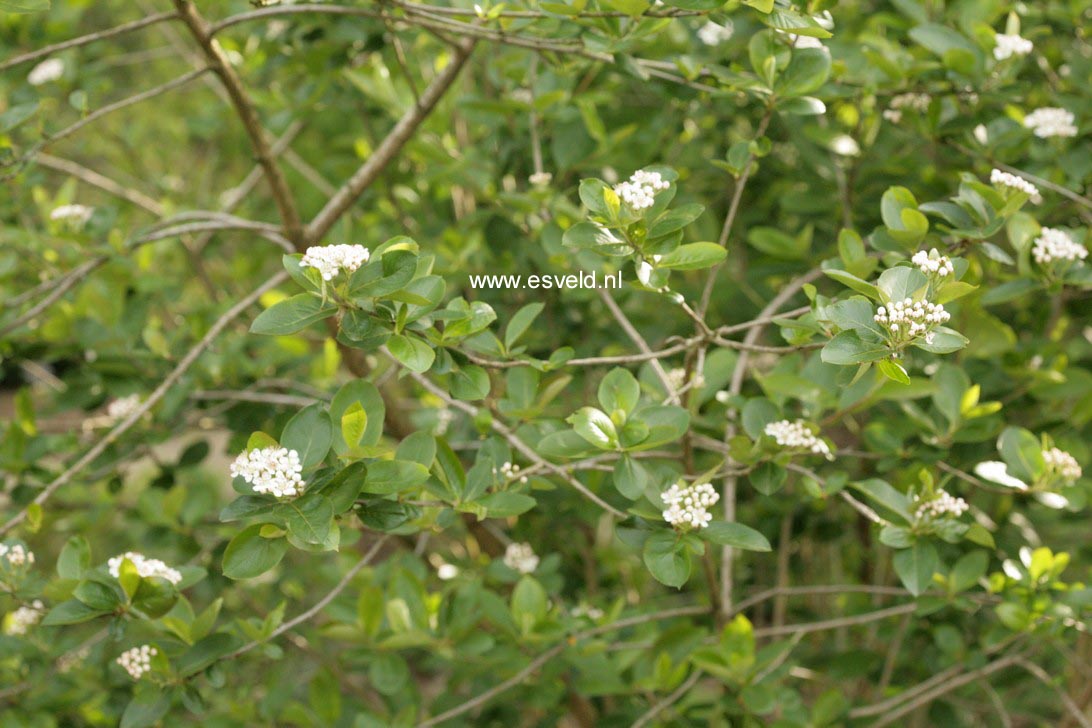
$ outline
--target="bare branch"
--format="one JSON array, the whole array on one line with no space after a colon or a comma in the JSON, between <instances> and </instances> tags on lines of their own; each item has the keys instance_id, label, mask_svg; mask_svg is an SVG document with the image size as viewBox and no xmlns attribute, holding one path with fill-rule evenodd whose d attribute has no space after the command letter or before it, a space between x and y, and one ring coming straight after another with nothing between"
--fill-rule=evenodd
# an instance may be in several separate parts
<instances>
[{"instance_id":1,"label":"bare branch","mask_svg":"<svg viewBox=\"0 0 1092 728\"><path fill-rule=\"evenodd\" d=\"M57 157L44 153L38 153L34 160L37 164L72 176L90 185L128 201L155 216L160 217L166 214L163 206L155 200L137 190L126 187L100 173L85 167L73 161Z\"/></svg>"},{"instance_id":2,"label":"bare branch","mask_svg":"<svg viewBox=\"0 0 1092 728\"><path fill-rule=\"evenodd\" d=\"M691 675L670 694L660 701L655 704L632 724L631 728L642 728L650 723L660 713L683 698L696 684L703 674L701 670L695 668Z\"/></svg>"},{"instance_id":3,"label":"bare branch","mask_svg":"<svg viewBox=\"0 0 1092 728\"><path fill-rule=\"evenodd\" d=\"M432 111L446 91L454 82L473 50L475 43L472 39L463 39L446 67L439 73L422 93L419 102L407 110L367 160L332 197L306 228L303 238L306 243L316 243L354 203L396 156L418 127Z\"/></svg>"},{"instance_id":4,"label":"bare branch","mask_svg":"<svg viewBox=\"0 0 1092 728\"><path fill-rule=\"evenodd\" d=\"M601 287L597 292L608 309L627 335L645 355L652 354L651 350L647 343L615 301L607 289ZM675 404L680 403L680 398L662 365L657 358L649 358L651 367L665 389L671 402Z\"/></svg>"},{"instance_id":5,"label":"bare branch","mask_svg":"<svg viewBox=\"0 0 1092 728\"><path fill-rule=\"evenodd\" d=\"M0 63L0 72L20 64L30 62L70 48L78 47L127 33L177 17L176 12L164 12L119 25L109 29L92 33L38 49L9 59Z\"/></svg>"},{"instance_id":6,"label":"bare branch","mask_svg":"<svg viewBox=\"0 0 1092 728\"><path fill-rule=\"evenodd\" d=\"M200 14L191 0L173 0L179 15L201 48L212 69L216 72L223 84L250 140L253 150L271 188L287 236L297 248L302 248L302 230L300 218L294 200L283 175L275 160L265 131L261 124L256 108L246 92L241 80L224 53L218 42L213 39L211 28Z\"/></svg>"}]
</instances>

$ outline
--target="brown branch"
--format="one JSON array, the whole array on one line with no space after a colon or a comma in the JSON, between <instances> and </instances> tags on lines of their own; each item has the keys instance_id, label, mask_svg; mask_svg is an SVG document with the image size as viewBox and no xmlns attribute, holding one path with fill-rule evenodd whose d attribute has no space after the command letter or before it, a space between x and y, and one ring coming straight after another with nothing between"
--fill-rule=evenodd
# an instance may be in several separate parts
<instances>
[{"instance_id":1,"label":"brown branch","mask_svg":"<svg viewBox=\"0 0 1092 728\"><path fill-rule=\"evenodd\" d=\"M695 669L689 677L670 694L660 701L655 704L632 724L631 728L643 728L656 718L661 712L677 702L685 696L696 684L703 674L701 670Z\"/></svg>"},{"instance_id":2,"label":"brown branch","mask_svg":"<svg viewBox=\"0 0 1092 728\"><path fill-rule=\"evenodd\" d=\"M423 121L427 118L446 91L454 82L473 50L476 41L465 38L456 49L453 57L445 67L422 92L420 101L407 110L367 160L329 200L304 231L303 240L308 244L319 241L335 223L355 202L395 157Z\"/></svg>"},{"instance_id":3,"label":"brown branch","mask_svg":"<svg viewBox=\"0 0 1092 728\"><path fill-rule=\"evenodd\" d=\"M202 50L207 60L222 82L250 140L252 148L269 184L288 238L298 248L302 249L303 241L300 217L286 180L276 162L256 109L245 89L240 78L228 60L218 42L212 38L212 30L191 0L173 0L179 15Z\"/></svg>"}]
</instances>

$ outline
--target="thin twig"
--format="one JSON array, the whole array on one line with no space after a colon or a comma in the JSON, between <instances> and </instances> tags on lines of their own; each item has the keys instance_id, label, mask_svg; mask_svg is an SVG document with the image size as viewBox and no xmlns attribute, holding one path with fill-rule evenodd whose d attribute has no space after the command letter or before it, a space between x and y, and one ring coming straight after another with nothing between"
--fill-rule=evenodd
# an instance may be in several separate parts
<instances>
[{"instance_id":1,"label":"thin twig","mask_svg":"<svg viewBox=\"0 0 1092 728\"><path fill-rule=\"evenodd\" d=\"M16 56L0 63L0 72L20 64L36 60L67 49L78 47L127 33L174 18L178 15L174 12L164 12L119 25L109 29L92 33L48 46Z\"/></svg>"},{"instance_id":2,"label":"thin twig","mask_svg":"<svg viewBox=\"0 0 1092 728\"><path fill-rule=\"evenodd\" d=\"M643 728L656 718L657 715L680 700L695 686L702 675L702 671L698 669L694 669L691 675L669 695L652 706L646 713L641 716L632 724L631 728Z\"/></svg>"},{"instance_id":3,"label":"thin twig","mask_svg":"<svg viewBox=\"0 0 1092 728\"><path fill-rule=\"evenodd\" d=\"M646 356L653 352L647 343L615 301L609 291L603 287L597 290L601 299L626 334ZM657 358L650 358L649 362L651 367L665 389L669 399L674 404L680 404L679 396L661 363Z\"/></svg>"},{"instance_id":4,"label":"thin twig","mask_svg":"<svg viewBox=\"0 0 1092 728\"><path fill-rule=\"evenodd\" d=\"M233 306L218 319L199 342L191 348L154 391L80 458L50 483L33 499L32 504L41 506L59 489L68 483L143 417L149 410L161 400L232 321L242 314L266 292L278 285L288 278L287 272L281 271L265 282ZM0 527L0 537L26 519L28 505Z\"/></svg>"}]
</instances>

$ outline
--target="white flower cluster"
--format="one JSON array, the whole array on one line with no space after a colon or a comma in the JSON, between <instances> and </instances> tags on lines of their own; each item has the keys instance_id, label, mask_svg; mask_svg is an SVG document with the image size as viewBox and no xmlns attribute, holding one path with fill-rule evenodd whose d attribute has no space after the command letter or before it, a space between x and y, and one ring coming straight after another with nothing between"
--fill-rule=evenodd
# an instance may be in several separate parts
<instances>
[{"instance_id":1,"label":"white flower cluster","mask_svg":"<svg viewBox=\"0 0 1092 728\"><path fill-rule=\"evenodd\" d=\"M595 621L602 619L604 615L603 610L593 606L581 604L570 609L570 615L575 618L579 618L583 617Z\"/></svg>"},{"instance_id":2,"label":"white flower cluster","mask_svg":"<svg viewBox=\"0 0 1092 728\"><path fill-rule=\"evenodd\" d=\"M20 607L10 614L4 629L5 634L13 636L26 634L29 630L41 620L44 612L44 604L39 600L35 600L29 605Z\"/></svg>"},{"instance_id":3,"label":"white flower cluster","mask_svg":"<svg viewBox=\"0 0 1092 728\"><path fill-rule=\"evenodd\" d=\"M1072 239L1064 230L1043 227L1039 236L1034 242L1032 253L1035 261L1041 265L1046 265L1058 260L1072 261L1083 261L1088 255L1088 250Z\"/></svg>"},{"instance_id":4,"label":"white flower cluster","mask_svg":"<svg viewBox=\"0 0 1092 728\"><path fill-rule=\"evenodd\" d=\"M270 494L278 498L292 497L300 495L305 487L301 476L302 466L298 451L285 448L266 447L241 453L230 466L231 477L242 477L244 481L251 485L255 493Z\"/></svg>"},{"instance_id":5,"label":"white flower cluster","mask_svg":"<svg viewBox=\"0 0 1092 728\"><path fill-rule=\"evenodd\" d=\"M1004 60L1014 56L1024 56L1030 54L1033 49L1033 43L1017 34L995 34L995 40L996 44L993 53L996 60Z\"/></svg>"},{"instance_id":6,"label":"white flower cluster","mask_svg":"<svg viewBox=\"0 0 1092 728\"><path fill-rule=\"evenodd\" d=\"M803 420L790 421L786 419L766 424L763 433L773 438L781 448L807 451L816 455L821 455L829 460L833 460L833 456L827 443L812 432Z\"/></svg>"},{"instance_id":7,"label":"white flower cluster","mask_svg":"<svg viewBox=\"0 0 1092 728\"><path fill-rule=\"evenodd\" d=\"M552 180L552 173L541 171L531 174L528 179L529 183L536 187L546 187Z\"/></svg>"},{"instance_id":8,"label":"white flower cluster","mask_svg":"<svg viewBox=\"0 0 1092 728\"><path fill-rule=\"evenodd\" d=\"M673 368L666 372L667 378L673 390L677 391L683 389L687 384L685 368ZM693 372L689 380L690 388L693 389L703 387L705 383L704 376L697 372Z\"/></svg>"},{"instance_id":9,"label":"white flower cluster","mask_svg":"<svg viewBox=\"0 0 1092 728\"><path fill-rule=\"evenodd\" d=\"M734 32L734 26L730 23L723 25L708 21L698 30L697 34L702 43L709 46L715 46L727 41L731 38Z\"/></svg>"},{"instance_id":10,"label":"white flower cluster","mask_svg":"<svg viewBox=\"0 0 1092 728\"><path fill-rule=\"evenodd\" d=\"M995 168L991 171L990 180L992 185L1011 188L1025 193L1033 203L1038 204L1042 202L1042 198L1038 189L1035 185L1020 177Z\"/></svg>"},{"instance_id":11,"label":"white flower cluster","mask_svg":"<svg viewBox=\"0 0 1092 728\"><path fill-rule=\"evenodd\" d=\"M1083 472L1081 466L1074 457L1067 452L1055 447L1043 451L1043 457L1046 464L1051 471L1061 477L1063 481L1070 484L1081 478Z\"/></svg>"},{"instance_id":12,"label":"white flower cluster","mask_svg":"<svg viewBox=\"0 0 1092 728\"><path fill-rule=\"evenodd\" d=\"M950 260L947 256L939 255L934 256L935 248L931 252L919 251L912 257L911 262L921 270L921 272L927 275L935 275L942 278L954 274L954 268Z\"/></svg>"},{"instance_id":13,"label":"white flower cluster","mask_svg":"<svg viewBox=\"0 0 1092 728\"><path fill-rule=\"evenodd\" d=\"M535 571L539 564L539 558L534 552L530 544L526 543L510 543L507 547L503 559L503 563L509 568L520 573L529 574Z\"/></svg>"},{"instance_id":14,"label":"white flower cluster","mask_svg":"<svg viewBox=\"0 0 1092 728\"><path fill-rule=\"evenodd\" d=\"M113 421L119 421L131 415L139 406L141 402L141 398L137 393L111 401L107 406L106 415Z\"/></svg>"},{"instance_id":15,"label":"white flower cluster","mask_svg":"<svg viewBox=\"0 0 1092 728\"><path fill-rule=\"evenodd\" d=\"M927 111L931 102L931 97L927 94L907 92L891 97L888 108L882 113L883 118L893 123L898 123L902 120L903 110L907 109L921 113Z\"/></svg>"},{"instance_id":16,"label":"white flower cluster","mask_svg":"<svg viewBox=\"0 0 1092 728\"><path fill-rule=\"evenodd\" d=\"M1071 112L1063 108L1051 107L1044 107L1035 110L1027 115L1024 120L1024 126L1032 131L1039 138L1059 137L1075 137L1078 130L1074 123L1075 117Z\"/></svg>"},{"instance_id":17,"label":"white flower cluster","mask_svg":"<svg viewBox=\"0 0 1092 728\"><path fill-rule=\"evenodd\" d=\"M39 63L30 71L27 77L28 83L34 86L42 85L61 78L65 69L65 64L63 60L58 58L50 58Z\"/></svg>"},{"instance_id":18,"label":"white flower cluster","mask_svg":"<svg viewBox=\"0 0 1092 728\"><path fill-rule=\"evenodd\" d=\"M158 654L157 648L148 645L142 645L123 652L116 661L134 680L138 680L147 672L151 671L151 658Z\"/></svg>"},{"instance_id":19,"label":"white flower cluster","mask_svg":"<svg viewBox=\"0 0 1092 728\"><path fill-rule=\"evenodd\" d=\"M53 209L50 214L50 220L65 222L78 229L83 227L93 214L94 208L78 204L69 204L59 206Z\"/></svg>"},{"instance_id":20,"label":"white flower cluster","mask_svg":"<svg viewBox=\"0 0 1092 728\"><path fill-rule=\"evenodd\" d=\"M0 557L6 560L10 566L17 567L34 564L35 558L33 552L25 548L20 544L14 544L10 546L0 543Z\"/></svg>"},{"instance_id":21,"label":"white flower cluster","mask_svg":"<svg viewBox=\"0 0 1092 728\"><path fill-rule=\"evenodd\" d=\"M659 191L668 189L669 183L663 179L659 173L639 170L632 174L629 180L614 186L613 191L630 207L634 210L641 210L651 207L654 203L655 194Z\"/></svg>"},{"instance_id":22,"label":"white flower cluster","mask_svg":"<svg viewBox=\"0 0 1092 728\"><path fill-rule=\"evenodd\" d=\"M126 558L134 565L139 576L143 578L158 577L164 579L172 584L178 584L182 579L182 574L177 570L168 566L162 561L158 559L150 559L137 552L127 552L108 560L108 571L115 578L119 577L122 563Z\"/></svg>"},{"instance_id":23,"label":"white flower cluster","mask_svg":"<svg viewBox=\"0 0 1092 728\"><path fill-rule=\"evenodd\" d=\"M950 315L941 304L936 304L926 301L913 301L910 297L878 308L874 318L875 322L890 330L894 340L899 343L905 343L922 336L927 344L932 343L934 336L933 327L945 323L950 319Z\"/></svg>"},{"instance_id":24,"label":"white flower cluster","mask_svg":"<svg viewBox=\"0 0 1092 728\"><path fill-rule=\"evenodd\" d=\"M710 483L696 483L688 486L673 485L660 496L668 508L662 514L665 521L671 525L689 528L706 528L712 520L712 515L707 509L718 502L720 496Z\"/></svg>"},{"instance_id":25,"label":"white flower cluster","mask_svg":"<svg viewBox=\"0 0 1092 728\"><path fill-rule=\"evenodd\" d=\"M919 498L914 499L918 505L915 511L915 519L922 520L929 518L936 519L948 516L958 517L968 510L969 506L963 498L954 497L942 489L932 499L925 501Z\"/></svg>"},{"instance_id":26,"label":"white flower cluster","mask_svg":"<svg viewBox=\"0 0 1092 728\"><path fill-rule=\"evenodd\" d=\"M322 278L326 281L330 281L342 271L353 272L369 260L370 254L368 249L360 245L343 245L315 246L308 247L300 262L300 267L310 267L318 270Z\"/></svg>"},{"instance_id":27,"label":"white flower cluster","mask_svg":"<svg viewBox=\"0 0 1092 728\"><path fill-rule=\"evenodd\" d=\"M514 464L510 462L505 462L500 466L499 475L506 481L510 481L517 480L521 483L527 483L529 478L520 475L520 466ZM494 476L498 475L498 469L494 467L493 472Z\"/></svg>"}]
</instances>

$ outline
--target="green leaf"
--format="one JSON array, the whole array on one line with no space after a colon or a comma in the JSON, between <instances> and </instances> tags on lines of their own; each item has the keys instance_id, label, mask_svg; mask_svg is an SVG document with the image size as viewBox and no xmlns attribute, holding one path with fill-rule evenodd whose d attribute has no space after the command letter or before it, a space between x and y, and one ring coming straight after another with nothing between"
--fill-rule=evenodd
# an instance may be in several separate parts
<instances>
[{"instance_id":1,"label":"green leaf","mask_svg":"<svg viewBox=\"0 0 1092 728\"><path fill-rule=\"evenodd\" d=\"M403 365L412 372L423 373L431 367L435 358L435 352L429 345L415 337L403 335L393 335L388 342L387 346L391 354Z\"/></svg>"},{"instance_id":2,"label":"green leaf","mask_svg":"<svg viewBox=\"0 0 1092 728\"><path fill-rule=\"evenodd\" d=\"M526 494L510 492L497 492L476 500L474 503L485 508L487 516L491 518L506 518L520 515L533 509L537 503L536 499Z\"/></svg>"},{"instance_id":3,"label":"green leaf","mask_svg":"<svg viewBox=\"0 0 1092 728\"><path fill-rule=\"evenodd\" d=\"M50 0L0 0L0 10L15 13L27 13L43 11L50 9L51 5Z\"/></svg>"},{"instance_id":4,"label":"green leaf","mask_svg":"<svg viewBox=\"0 0 1092 728\"><path fill-rule=\"evenodd\" d=\"M901 364L895 361L887 359L877 361L877 367L882 374L887 378L900 384L907 385L911 383L910 377Z\"/></svg>"},{"instance_id":5,"label":"green leaf","mask_svg":"<svg viewBox=\"0 0 1092 728\"><path fill-rule=\"evenodd\" d=\"M718 545L729 546L745 550L765 552L771 550L771 545L764 535L752 528L736 522L730 522L714 521L707 527L698 531L698 535L704 540Z\"/></svg>"},{"instance_id":6,"label":"green leaf","mask_svg":"<svg viewBox=\"0 0 1092 728\"><path fill-rule=\"evenodd\" d=\"M288 548L288 543L282 538L268 539L260 536L261 524L255 524L243 530L230 541L225 551L223 559L223 574L229 578L237 580L257 577L275 567L282 559Z\"/></svg>"},{"instance_id":7,"label":"green leaf","mask_svg":"<svg viewBox=\"0 0 1092 728\"><path fill-rule=\"evenodd\" d=\"M883 480L873 478L849 484L908 523L914 522L910 511L910 502L906 495L897 490Z\"/></svg>"},{"instance_id":8,"label":"green leaf","mask_svg":"<svg viewBox=\"0 0 1092 728\"><path fill-rule=\"evenodd\" d=\"M643 552L643 561L655 579L668 586L678 588L684 585L690 576L691 568L690 554L682 540L672 531L661 531L654 532L645 542Z\"/></svg>"},{"instance_id":9,"label":"green leaf","mask_svg":"<svg viewBox=\"0 0 1092 728\"><path fill-rule=\"evenodd\" d=\"M932 583L933 574L938 570L939 560L934 546L930 542L918 540L911 548L896 552L893 558L893 564L896 572L903 584L912 595L918 596L925 592Z\"/></svg>"},{"instance_id":10,"label":"green leaf","mask_svg":"<svg viewBox=\"0 0 1092 728\"><path fill-rule=\"evenodd\" d=\"M333 426L329 415L322 404L317 403L304 408L299 412L286 424L281 436L281 446L297 451L304 470L310 469L323 461L330 450L333 439Z\"/></svg>"},{"instance_id":11,"label":"green leaf","mask_svg":"<svg viewBox=\"0 0 1092 728\"><path fill-rule=\"evenodd\" d=\"M68 625L82 623L110 613L110 611L91 607L76 599L72 599L60 603L46 614L41 623L44 626Z\"/></svg>"},{"instance_id":12,"label":"green leaf","mask_svg":"<svg viewBox=\"0 0 1092 728\"><path fill-rule=\"evenodd\" d=\"M137 691L126 707L120 719L119 728L148 728L156 724L170 709L172 702L172 693L155 687L147 687Z\"/></svg>"},{"instance_id":13,"label":"green leaf","mask_svg":"<svg viewBox=\"0 0 1092 728\"><path fill-rule=\"evenodd\" d=\"M690 420L689 412L680 407L664 405L642 408L631 416L630 423L637 422L642 423L649 428L649 434L638 446L630 447L631 450L647 450L662 444L675 441L682 437L689 428Z\"/></svg>"},{"instance_id":14,"label":"green leaf","mask_svg":"<svg viewBox=\"0 0 1092 728\"><path fill-rule=\"evenodd\" d=\"M815 91L825 83L830 73L832 62L830 52L824 49L810 48L798 49L793 50L790 63L777 79L775 90L779 95L788 97L799 96Z\"/></svg>"},{"instance_id":15,"label":"green leaf","mask_svg":"<svg viewBox=\"0 0 1092 728\"><path fill-rule=\"evenodd\" d=\"M612 475L614 486L622 495L631 500L636 500L643 495L649 483L649 475L646 469L632 456L625 454L618 461L614 467Z\"/></svg>"},{"instance_id":16,"label":"green leaf","mask_svg":"<svg viewBox=\"0 0 1092 728\"><path fill-rule=\"evenodd\" d=\"M122 603L123 599L115 587L116 583L110 584L94 580L87 580L80 584L73 593L73 597L92 609L104 611L112 611Z\"/></svg>"},{"instance_id":17,"label":"green leaf","mask_svg":"<svg viewBox=\"0 0 1092 728\"><path fill-rule=\"evenodd\" d=\"M505 348L510 349L522 336L531 325L543 309L545 304L541 302L534 302L524 306L512 316L505 330L504 340Z\"/></svg>"},{"instance_id":18,"label":"green leaf","mask_svg":"<svg viewBox=\"0 0 1092 728\"><path fill-rule=\"evenodd\" d=\"M253 322L250 328L250 333L266 335L287 335L295 333L318 321L328 318L337 312L337 307L331 304L324 304L320 298L306 293L297 295L279 302L262 312Z\"/></svg>"},{"instance_id":19,"label":"green leaf","mask_svg":"<svg viewBox=\"0 0 1092 728\"><path fill-rule=\"evenodd\" d=\"M86 570L90 569L91 557L90 545L83 536L76 535L69 538L59 554L56 567L58 575L65 579L80 579Z\"/></svg>"},{"instance_id":20,"label":"green leaf","mask_svg":"<svg viewBox=\"0 0 1092 728\"><path fill-rule=\"evenodd\" d=\"M239 637L226 633L216 633L207 636L196 643L178 658L176 668L179 674L185 677L201 672L218 660L242 646L242 642Z\"/></svg>"},{"instance_id":21,"label":"green leaf","mask_svg":"<svg viewBox=\"0 0 1092 728\"><path fill-rule=\"evenodd\" d=\"M0 133L6 133L14 129L32 117L37 111L40 104L36 101L10 107L0 115Z\"/></svg>"},{"instance_id":22,"label":"green leaf","mask_svg":"<svg viewBox=\"0 0 1092 728\"><path fill-rule=\"evenodd\" d=\"M283 512L289 532L301 541L311 544L323 544L326 539L333 524L334 510L329 499L319 494L307 494L300 498L282 504L278 510Z\"/></svg>"},{"instance_id":23,"label":"green leaf","mask_svg":"<svg viewBox=\"0 0 1092 728\"><path fill-rule=\"evenodd\" d=\"M898 266L886 270L881 274L877 282L877 287L885 296L884 303L903 300L907 298L915 299L919 292L923 292L928 285L928 278L918 269L905 266Z\"/></svg>"},{"instance_id":24,"label":"green leaf","mask_svg":"<svg viewBox=\"0 0 1092 728\"><path fill-rule=\"evenodd\" d=\"M774 4L774 0L743 0L743 4L754 8L762 13L769 13L773 10Z\"/></svg>"},{"instance_id":25,"label":"green leaf","mask_svg":"<svg viewBox=\"0 0 1092 728\"><path fill-rule=\"evenodd\" d=\"M986 573L990 557L986 551L977 550L963 555L954 565L948 579L949 590L953 594L957 594L973 587Z\"/></svg>"},{"instance_id":26,"label":"green leaf","mask_svg":"<svg viewBox=\"0 0 1092 728\"><path fill-rule=\"evenodd\" d=\"M693 270L709 268L723 261L726 257L726 250L715 243L709 242L701 242L682 245L662 257L656 264L656 268L680 270Z\"/></svg>"},{"instance_id":27,"label":"green leaf","mask_svg":"<svg viewBox=\"0 0 1092 728\"><path fill-rule=\"evenodd\" d=\"M358 401L352 402L341 417L341 434L345 444L351 448L358 446L366 430L368 417L363 405Z\"/></svg>"},{"instance_id":28,"label":"green leaf","mask_svg":"<svg viewBox=\"0 0 1092 728\"><path fill-rule=\"evenodd\" d=\"M827 276L839 282L857 292L863 294L869 298L876 301L882 300L882 295L878 287L851 274L846 271L835 269L824 269L823 273Z\"/></svg>"},{"instance_id":29,"label":"green leaf","mask_svg":"<svg viewBox=\"0 0 1092 728\"><path fill-rule=\"evenodd\" d=\"M751 483L760 493L769 496L781 489L787 480L787 472L785 468L773 462L766 461L758 465L748 476Z\"/></svg>"},{"instance_id":30,"label":"green leaf","mask_svg":"<svg viewBox=\"0 0 1092 728\"><path fill-rule=\"evenodd\" d=\"M1002 458L1008 466L1010 474L1029 483L1033 483L1040 478L1045 471L1046 467L1040 442L1032 433L1025 429L1017 427L1007 427L998 438L997 446Z\"/></svg>"},{"instance_id":31,"label":"green leaf","mask_svg":"<svg viewBox=\"0 0 1092 728\"><path fill-rule=\"evenodd\" d=\"M614 424L608 416L600 410L590 407L583 407L565 420L572 425L576 433L589 443L600 449L606 450L617 448L619 443L617 431Z\"/></svg>"},{"instance_id":32,"label":"green leaf","mask_svg":"<svg viewBox=\"0 0 1092 728\"><path fill-rule=\"evenodd\" d=\"M224 523L236 521L268 513L277 505L277 501L274 497L266 495L242 495L227 506L220 512L219 520Z\"/></svg>"},{"instance_id":33,"label":"green leaf","mask_svg":"<svg viewBox=\"0 0 1092 728\"><path fill-rule=\"evenodd\" d=\"M367 414L365 431L359 443L363 446L373 446L379 443L382 435L386 412L383 399L375 385L361 379L347 382L336 394L328 407L332 421L340 422L343 416L355 403L359 403ZM347 445L339 428L335 432L335 447L342 453Z\"/></svg>"},{"instance_id":34,"label":"green leaf","mask_svg":"<svg viewBox=\"0 0 1092 728\"><path fill-rule=\"evenodd\" d=\"M640 386L636 379L628 370L621 368L614 368L600 382L597 394L599 403L605 412L612 416L617 410L627 416L632 413L636 407L640 396Z\"/></svg>"},{"instance_id":35,"label":"green leaf","mask_svg":"<svg viewBox=\"0 0 1092 728\"><path fill-rule=\"evenodd\" d=\"M830 364L845 365L857 364L881 360L889 356L891 352L883 342L863 341L856 330L840 332L828 342L821 351L821 357L822 361Z\"/></svg>"},{"instance_id":36,"label":"green leaf","mask_svg":"<svg viewBox=\"0 0 1092 728\"><path fill-rule=\"evenodd\" d=\"M378 460L369 464L363 492L381 495L387 495L399 493L422 485L428 478L429 470L422 464L415 462L396 460Z\"/></svg>"},{"instance_id":37,"label":"green leaf","mask_svg":"<svg viewBox=\"0 0 1092 728\"><path fill-rule=\"evenodd\" d=\"M539 622L545 618L548 606L547 596L545 590L538 581L528 575L523 575L513 591L511 602L511 612L514 620L523 634L529 634Z\"/></svg>"},{"instance_id":38,"label":"green leaf","mask_svg":"<svg viewBox=\"0 0 1092 728\"><path fill-rule=\"evenodd\" d=\"M808 236L794 237L774 227L758 226L750 229L747 234L747 242L758 250L774 257L793 260L801 258L806 255L810 248L811 240Z\"/></svg>"},{"instance_id":39,"label":"green leaf","mask_svg":"<svg viewBox=\"0 0 1092 728\"><path fill-rule=\"evenodd\" d=\"M489 394L491 385L489 376L485 369L476 365L464 365L450 375L450 394L457 399L467 401L484 399Z\"/></svg>"}]
</instances>

